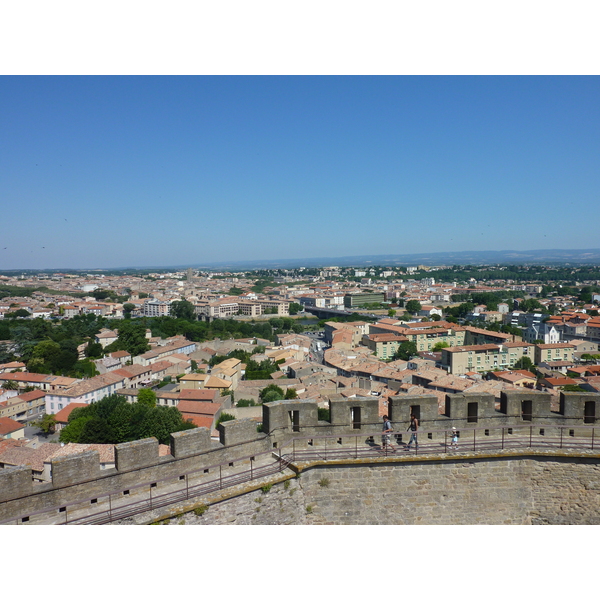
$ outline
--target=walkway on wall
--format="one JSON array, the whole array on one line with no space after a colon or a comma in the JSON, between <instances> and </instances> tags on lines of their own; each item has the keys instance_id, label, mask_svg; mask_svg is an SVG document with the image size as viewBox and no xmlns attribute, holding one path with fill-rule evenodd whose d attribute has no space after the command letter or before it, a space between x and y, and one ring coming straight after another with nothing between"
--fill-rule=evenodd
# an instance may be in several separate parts
<instances>
[{"instance_id":1,"label":"walkway on wall","mask_svg":"<svg viewBox=\"0 0 600 600\"><path fill-rule=\"evenodd\" d=\"M393 433L391 447L383 447L381 440L381 433L365 436L365 432L347 435L298 437L286 444L282 457L291 462L372 459L398 456L403 457L447 454L458 455L462 452L472 453L509 450L536 449L549 450L554 449L595 450L600 451L600 440L595 427L589 426L532 426L484 428L462 428L458 432L458 444L452 444L452 430L418 431L418 445L412 444L409 449L405 441L399 443L394 439L398 434Z\"/></svg>"},{"instance_id":2,"label":"walkway on wall","mask_svg":"<svg viewBox=\"0 0 600 600\"><path fill-rule=\"evenodd\" d=\"M419 445L406 450L406 442L398 443L396 437L401 434L392 434L393 449L384 449L381 444L381 424L372 424L355 433L349 434L302 437L301 433L278 448L259 454L246 456L227 463L220 463L99 496L81 499L74 502L34 513L24 514L0 524L105 524L215 493L286 471L294 463L340 461L396 462L418 458L469 455L480 453L484 456L505 450L555 450L600 451L600 443L594 426L577 426L535 425L512 427L478 428L461 428L457 449L452 446L452 430L421 430L418 434Z\"/></svg>"}]
</instances>

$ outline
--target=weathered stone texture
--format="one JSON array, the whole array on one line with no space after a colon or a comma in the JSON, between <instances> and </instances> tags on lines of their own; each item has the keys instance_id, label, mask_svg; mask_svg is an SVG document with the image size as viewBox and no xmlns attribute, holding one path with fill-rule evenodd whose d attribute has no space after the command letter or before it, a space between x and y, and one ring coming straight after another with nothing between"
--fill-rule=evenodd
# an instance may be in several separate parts
<instances>
[{"instance_id":1,"label":"weathered stone texture","mask_svg":"<svg viewBox=\"0 0 600 600\"><path fill-rule=\"evenodd\" d=\"M158 440L155 438L147 438L140 440L119 444L115 446L115 462L117 470L121 472L132 470L154 465L159 462Z\"/></svg>"},{"instance_id":2,"label":"weathered stone texture","mask_svg":"<svg viewBox=\"0 0 600 600\"><path fill-rule=\"evenodd\" d=\"M449 462L407 463L399 465L343 466L318 467L304 471L299 478L275 485L266 493L254 492L210 506L204 515L187 514L171 522L184 524L404 524L408 525L425 524L449 525L482 524L600 524L600 466L593 460L579 463L560 459L505 459Z\"/></svg>"},{"instance_id":3,"label":"weathered stone texture","mask_svg":"<svg viewBox=\"0 0 600 600\"><path fill-rule=\"evenodd\" d=\"M59 458L51 461L52 477L53 484L57 487L62 487L96 479L100 474L100 468L99 455L97 451L89 451L78 454Z\"/></svg>"}]
</instances>

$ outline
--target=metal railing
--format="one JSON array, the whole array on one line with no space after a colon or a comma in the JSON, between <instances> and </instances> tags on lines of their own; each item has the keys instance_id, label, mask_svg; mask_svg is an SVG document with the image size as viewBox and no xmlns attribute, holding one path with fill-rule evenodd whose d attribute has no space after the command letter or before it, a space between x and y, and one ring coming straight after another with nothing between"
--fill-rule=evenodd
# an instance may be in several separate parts
<instances>
[{"instance_id":1,"label":"metal railing","mask_svg":"<svg viewBox=\"0 0 600 600\"><path fill-rule=\"evenodd\" d=\"M283 471L290 464L285 458L271 450L210 465L146 483L139 484L108 493L85 498L48 509L22 514L17 517L0 521L0 524L23 524L43 515L50 517L55 524L106 524L156 509L228 488ZM162 489L174 486L178 488L157 493L159 484ZM235 462L242 466L241 470L231 473ZM209 477L214 470L218 470L218 477ZM133 499L141 494L147 494L143 499ZM266 460L265 464L255 465L261 459ZM103 507L99 510L91 508L96 504ZM132 501L122 501L127 496L131 496ZM51 517L59 516L59 520Z\"/></svg>"},{"instance_id":2,"label":"metal railing","mask_svg":"<svg viewBox=\"0 0 600 600\"><path fill-rule=\"evenodd\" d=\"M457 432L459 439L456 445L452 444L453 430L418 430L417 435L417 443L408 448L407 443L395 441L397 437L406 436L405 432L390 432L391 447L383 446L382 432L373 433L362 431L358 433L344 433L315 436L296 437L282 446L282 456L292 462L300 461L361 459L407 455L454 454L467 451L472 452L497 451L511 449L557 449L598 450L599 446L594 426L560 426L551 424L485 427L463 427Z\"/></svg>"}]
</instances>

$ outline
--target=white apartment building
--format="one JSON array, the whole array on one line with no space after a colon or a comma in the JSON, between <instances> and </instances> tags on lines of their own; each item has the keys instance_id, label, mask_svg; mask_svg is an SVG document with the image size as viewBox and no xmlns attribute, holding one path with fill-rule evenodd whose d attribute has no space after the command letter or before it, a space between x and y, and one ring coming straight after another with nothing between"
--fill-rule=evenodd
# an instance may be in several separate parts
<instances>
[{"instance_id":1,"label":"white apartment building","mask_svg":"<svg viewBox=\"0 0 600 600\"><path fill-rule=\"evenodd\" d=\"M167 316L170 314L170 302L166 301L162 301L155 299L145 299L144 301L143 312L144 316L150 317Z\"/></svg>"},{"instance_id":2,"label":"white apartment building","mask_svg":"<svg viewBox=\"0 0 600 600\"><path fill-rule=\"evenodd\" d=\"M67 389L53 391L46 394L45 401L46 414L55 414L73 402L89 404L96 402L124 387L125 377L117 375L113 373L106 373L75 384Z\"/></svg>"}]
</instances>

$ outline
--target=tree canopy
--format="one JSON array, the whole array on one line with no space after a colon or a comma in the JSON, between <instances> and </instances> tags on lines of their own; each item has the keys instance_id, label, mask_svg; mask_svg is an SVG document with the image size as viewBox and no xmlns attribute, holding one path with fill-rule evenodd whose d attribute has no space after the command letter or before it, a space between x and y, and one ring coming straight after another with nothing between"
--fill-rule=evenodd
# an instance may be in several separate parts
<instances>
[{"instance_id":1,"label":"tree canopy","mask_svg":"<svg viewBox=\"0 0 600 600\"><path fill-rule=\"evenodd\" d=\"M406 303L405 307L406 311L412 314L416 314L417 313L421 310L422 306L420 302L416 300L410 300Z\"/></svg>"},{"instance_id":2,"label":"tree canopy","mask_svg":"<svg viewBox=\"0 0 600 600\"><path fill-rule=\"evenodd\" d=\"M195 427L192 423L186 422L176 407L152 406L143 402L128 403L123 396L111 395L95 403L74 409L70 414L68 424L60 433L60 442L89 443L104 443L117 444L155 436L161 444L170 444L170 434Z\"/></svg>"}]
</instances>

